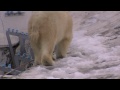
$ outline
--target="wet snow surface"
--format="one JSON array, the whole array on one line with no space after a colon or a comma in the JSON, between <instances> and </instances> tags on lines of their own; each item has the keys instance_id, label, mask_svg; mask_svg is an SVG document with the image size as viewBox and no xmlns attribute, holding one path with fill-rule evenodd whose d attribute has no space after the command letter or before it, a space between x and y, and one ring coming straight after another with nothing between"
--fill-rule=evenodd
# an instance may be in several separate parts
<instances>
[{"instance_id":1,"label":"wet snow surface","mask_svg":"<svg viewBox=\"0 0 120 90\"><path fill-rule=\"evenodd\" d=\"M120 26L120 12L116 11L81 11L73 12L72 10L71 14L73 17L74 23L73 34L74 32L74 37L68 51L68 53L66 57L62 59L58 60L55 61L55 65L50 67L40 66L31 68L31 69L26 71L19 75L13 78L32 79L104 79L102 78L109 79L113 78L115 79L120 78L120 48L119 27L117 28L119 29L113 29L118 26Z\"/></svg>"}]
</instances>

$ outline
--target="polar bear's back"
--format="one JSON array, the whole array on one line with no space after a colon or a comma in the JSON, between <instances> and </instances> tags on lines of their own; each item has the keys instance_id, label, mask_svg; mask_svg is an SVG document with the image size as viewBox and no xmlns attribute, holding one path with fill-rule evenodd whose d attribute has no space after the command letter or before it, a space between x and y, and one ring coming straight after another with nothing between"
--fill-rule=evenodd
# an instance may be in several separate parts
<instances>
[{"instance_id":1,"label":"polar bear's back","mask_svg":"<svg viewBox=\"0 0 120 90\"><path fill-rule=\"evenodd\" d=\"M67 29L70 30L69 28L72 28L72 20L71 16L70 16L68 11L33 11L32 14L31 18L29 22L29 26L30 25L32 29L28 31L32 33L33 32L32 30L39 32L39 35L41 32L42 36L44 32L46 36L46 33L50 32L53 34L50 34L56 37L54 38L56 38L58 42L62 39L63 36L64 38L64 35L70 35L69 33L73 32L71 31L67 31ZM66 34L67 33L69 34Z\"/></svg>"}]
</instances>

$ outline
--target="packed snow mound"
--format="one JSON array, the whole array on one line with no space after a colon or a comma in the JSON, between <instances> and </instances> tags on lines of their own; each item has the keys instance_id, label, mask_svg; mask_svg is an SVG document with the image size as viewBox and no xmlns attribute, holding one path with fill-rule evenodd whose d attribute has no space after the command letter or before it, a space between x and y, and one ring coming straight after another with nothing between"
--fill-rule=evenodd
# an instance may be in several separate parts
<instances>
[{"instance_id":1,"label":"packed snow mound","mask_svg":"<svg viewBox=\"0 0 120 90\"><path fill-rule=\"evenodd\" d=\"M74 27L73 31L74 35L72 42L69 48L67 56L64 58L56 61L54 66L48 66L50 67L42 66L32 67L31 69L26 71L15 77L12 78L14 79L18 78L25 79L113 79L114 78L119 79L120 77L120 72L119 74L120 66L120 44L118 40L119 36L119 26L118 28L120 21L120 12L118 11L76 11L78 12L71 11L71 14L73 18L74 22ZM117 29L115 28L118 27Z\"/></svg>"}]
</instances>

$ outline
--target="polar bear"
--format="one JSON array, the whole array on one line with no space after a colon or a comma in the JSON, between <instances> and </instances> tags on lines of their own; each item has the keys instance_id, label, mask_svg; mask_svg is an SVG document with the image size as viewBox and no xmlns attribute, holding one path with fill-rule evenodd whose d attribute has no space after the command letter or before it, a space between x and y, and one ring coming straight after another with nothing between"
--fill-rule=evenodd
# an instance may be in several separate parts
<instances>
[{"instance_id":1,"label":"polar bear","mask_svg":"<svg viewBox=\"0 0 120 90\"><path fill-rule=\"evenodd\" d=\"M73 23L71 15L66 11L33 11L28 24L28 32L30 40L30 43L33 50L35 59L34 62L34 66L39 65L41 64L45 66L50 66L54 65L53 55L53 51L55 51L56 55L56 58L64 58L66 55L67 51L72 39L73 35L72 31Z\"/></svg>"}]
</instances>

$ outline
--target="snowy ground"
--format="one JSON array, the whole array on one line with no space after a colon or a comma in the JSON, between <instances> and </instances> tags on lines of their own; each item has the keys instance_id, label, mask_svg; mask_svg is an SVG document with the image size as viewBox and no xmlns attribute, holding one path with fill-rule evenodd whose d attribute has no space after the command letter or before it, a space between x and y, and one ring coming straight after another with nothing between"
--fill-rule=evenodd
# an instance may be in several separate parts
<instances>
[{"instance_id":1,"label":"snowy ground","mask_svg":"<svg viewBox=\"0 0 120 90\"><path fill-rule=\"evenodd\" d=\"M116 11L91 11L86 11L82 12L78 11L76 12L71 12L72 17L73 15L74 25L74 37L71 44L67 54L66 58L60 59L62 60L57 60L54 66L48 67L42 66L34 67L13 78L13 79L17 78L28 79L103 79L101 78L110 79L119 79L120 77L120 49L119 34L119 29L113 29L118 26L119 26L120 20L120 12Z\"/></svg>"}]
</instances>

